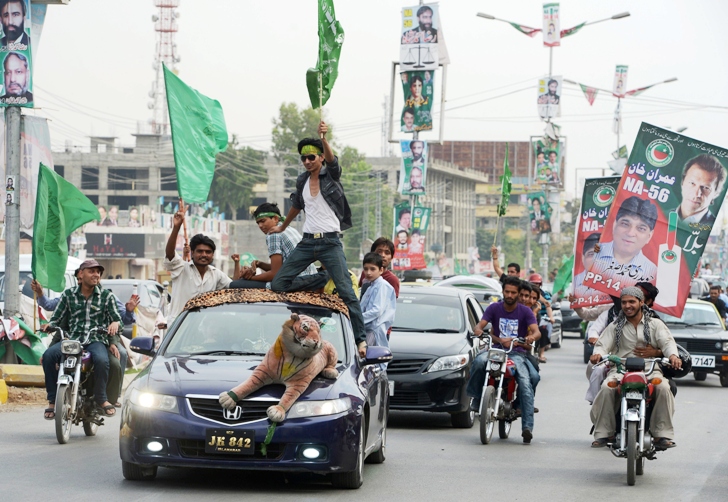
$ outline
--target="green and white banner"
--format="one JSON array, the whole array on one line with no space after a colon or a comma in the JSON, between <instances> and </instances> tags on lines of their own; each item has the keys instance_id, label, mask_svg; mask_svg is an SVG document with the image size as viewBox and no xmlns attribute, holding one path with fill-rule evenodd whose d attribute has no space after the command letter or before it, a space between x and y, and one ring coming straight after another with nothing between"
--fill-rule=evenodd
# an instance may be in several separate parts
<instances>
[{"instance_id":1,"label":"green and white banner","mask_svg":"<svg viewBox=\"0 0 728 502\"><path fill-rule=\"evenodd\" d=\"M617 65L615 70L615 74L613 82L613 95L620 98L625 97L627 89L626 90L627 82L628 70L628 66L624 65Z\"/></svg>"},{"instance_id":2,"label":"green and white banner","mask_svg":"<svg viewBox=\"0 0 728 502\"><path fill-rule=\"evenodd\" d=\"M560 26L560 8L559 3L547 3L543 5L543 26L542 30L543 34L543 42L545 47L553 47L560 46L561 33Z\"/></svg>"},{"instance_id":3,"label":"green and white banner","mask_svg":"<svg viewBox=\"0 0 728 502\"><path fill-rule=\"evenodd\" d=\"M402 112L401 119L401 132L411 132L429 130L433 129L431 111L434 98L434 71L412 71L404 72L400 74L405 102Z\"/></svg>"},{"instance_id":4,"label":"green and white banner","mask_svg":"<svg viewBox=\"0 0 728 502\"><path fill-rule=\"evenodd\" d=\"M534 167L534 182L540 185L549 185L558 186L562 184L561 174L563 170L565 151L565 140L554 140L546 136L541 137L532 137L531 139L533 154L535 160Z\"/></svg>"},{"instance_id":5,"label":"green and white banner","mask_svg":"<svg viewBox=\"0 0 728 502\"><path fill-rule=\"evenodd\" d=\"M527 194L531 231L534 235L538 235L551 232L551 208L544 192L540 191Z\"/></svg>"},{"instance_id":6,"label":"green and white banner","mask_svg":"<svg viewBox=\"0 0 728 502\"><path fill-rule=\"evenodd\" d=\"M401 195L424 195L426 191L427 160L428 156L427 142L422 140L402 140L400 142L402 157L398 190Z\"/></svg>"}]
</instances>

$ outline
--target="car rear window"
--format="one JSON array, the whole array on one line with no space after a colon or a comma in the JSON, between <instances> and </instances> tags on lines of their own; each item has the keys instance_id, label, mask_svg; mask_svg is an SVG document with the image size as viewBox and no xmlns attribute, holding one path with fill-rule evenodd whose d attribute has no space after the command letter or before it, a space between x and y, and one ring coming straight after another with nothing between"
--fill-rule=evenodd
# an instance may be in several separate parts
<instances>
[{"instance_id":1,"label":"car rear window","mask_svg":"<svg viewBox=\"0 0 728 502\"><path fill-rule=\"evenodd\" d=\"M346 318L340 314L321 307L265 304L229 304L189 311L175 331L164 352L168 356L191 355L215 352L240 352L263 356L275 342L281 331L281 326L294 312L315 318L321 326L322 338L332 343L337 352L339 362L346 360L346 347L342 322L346 322Z\"/></svg>"},{"instance_id":2,"label":"car rear window","mask_svg":"<svg viewBox=\"0 0 728 502\"><path fill-rule=\"evenodd\" d=\"M397 307L395 316L394 327L415 330L421 330L442 329L463 331L464 323L463 309L459 297L455 296L425 295L405 293L401 293L397 301Z\"/></svg>"}]
</instances>

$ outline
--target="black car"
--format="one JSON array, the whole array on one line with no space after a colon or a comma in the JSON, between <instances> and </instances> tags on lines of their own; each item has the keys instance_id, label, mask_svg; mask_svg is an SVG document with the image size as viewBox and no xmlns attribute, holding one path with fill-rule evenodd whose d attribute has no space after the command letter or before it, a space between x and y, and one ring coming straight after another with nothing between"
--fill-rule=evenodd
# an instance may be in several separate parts
<instances>
[{"instance_id":1,"label":"black car","mask_svg":"<svg viewBox=\"0 0 728 502\"><path fill-rule=\"evenodd\" d=\"M445 287L415 287L401 286L395 320L390 339L390 348L394 357L387 367L388 378L394 382L394 392L390 399L390 409L395 410L415 410L450 413L453 427L470 428L474 422L474 413L469 408L470 400L465 391L472 363L478 351L478 344L471 339L475 326L481 318L483 311L478 301L472 293L455 288Z\"/></svg>"}]
</instances>

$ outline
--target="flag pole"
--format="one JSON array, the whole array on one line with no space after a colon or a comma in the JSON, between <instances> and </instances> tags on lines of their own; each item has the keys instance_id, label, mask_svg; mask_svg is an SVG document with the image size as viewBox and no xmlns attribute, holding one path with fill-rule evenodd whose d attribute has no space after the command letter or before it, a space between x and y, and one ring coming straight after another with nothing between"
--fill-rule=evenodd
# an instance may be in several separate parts
<instances>
[{"instance_id":1,"label":"flag pole","mask_svg":"<svg viewBox=\"0 0 728 502\"><path fill-rule=\"evenodd\" d=\"M183 220L184 243L183 252L183 257L185 261L189 261L189 257L186 252L189 245L187 225L186 221L186 217L184 217ZM182 211L186 213L183 199L180 196L179 202L179 206Z\"/></svg>"},{"instance_id":2,"label":"flag pole","mask_svg":"<svg viewBox=\"0 0 728 502\"><path fill-rule=\"evenodd\" d=\"M323 109L322 105L323 97L322 78L322 74L323 73L319 72L319 79L318 77L319 83L319 114L320 122L324 121L323 120ZM320 139L323 139L324 136L322 132L320 135Z\"/></svg>"},{"instance_id":3,"label":"flag pole","mask_svg":"<svg viewBox=\"0 0 728 502\"><path fill-rule=\"evenodd\" d=\"M498 208L498 212L497 219L496 228L493 246L496 246L499 229L500 211Z\"/></svg>"},{"instance_id":4,"label":"flag pole","mask_svg":"<svg viewBox=\"0 0 728 502\"><path fill-rule=\"evenodd\" d=\"M33 293L33 299L34 303L33 312L33 331L35 332L36 328L37 308L37 294L34 290Z\"/></svg>"}]
</instances>

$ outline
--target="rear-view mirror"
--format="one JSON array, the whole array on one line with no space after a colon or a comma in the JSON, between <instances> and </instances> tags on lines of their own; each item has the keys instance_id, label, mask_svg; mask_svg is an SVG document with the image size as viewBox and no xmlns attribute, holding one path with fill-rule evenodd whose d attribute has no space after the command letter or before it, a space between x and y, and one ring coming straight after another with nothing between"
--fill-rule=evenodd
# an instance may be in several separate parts
<instances>
[{"instance_id":1,"label":"rear-view mirror","mask_svg":"<svg viewBox=\"0 0 728 502\"><path fill-rule=\"evenodd\" d=\"M383 363L389 363L392 359L392 354L389 348L385 347L377 346L368 346L366 352L366 357L364 363L364 365L378 364Z\"/></svg>"},{"instance_id":2,"label":"rear-view mirror","mask_svg":"<svg viewBox=\"0 0 728 502\"><path fill-rule=\"evenodd\" d=\"M156 343L152 337L137 337L131 340L130 346L131 350L140 354L150 356L154 356L156 352L154 348Z\"/></svg>"}]
</instances>

